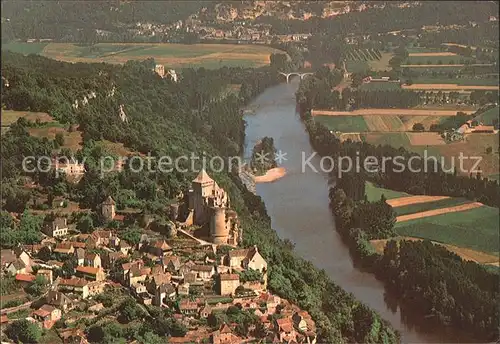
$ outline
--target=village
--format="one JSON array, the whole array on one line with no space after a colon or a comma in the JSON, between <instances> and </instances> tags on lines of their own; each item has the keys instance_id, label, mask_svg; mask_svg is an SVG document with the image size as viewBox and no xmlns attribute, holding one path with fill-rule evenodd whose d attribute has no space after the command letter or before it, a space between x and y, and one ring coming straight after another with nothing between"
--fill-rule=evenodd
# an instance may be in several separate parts
<instances>
[{"instance_id":1,"label":"village","mask_svg":"<svg viewBox=\"0 0 500 344\"><path fill-rule=\"evenodd\" d=\"M170 343L231 343L254 342L268 342L291 343L316 343L316 326L310 315L295 305L267 291L268 265L256 246L240 248L243 235L236 212L232 210L229 195L202 169L188 191L187 216L181 219L178 204L172 205L167 211L172 221L160 231L147 222L137 243L131 243L121 237L122 232L111 228L97 228L91 233L79 233L66 217L60 216L46 219L43 229L44 237L40 244L20 245L12 249L1 249L2 278L12 279L24 290L39 289L38 296L21 305L1 309L2 328L13 320L12 315L27 314L26 319L46 330L55 329L64 343L88 343L83 328L78 326L82 320L89 321L97 317L108 308L100 300L107 294L125 293L134 298L142 306L153 306L171 309L175 320L187 327L185 336L168 338ZM239 332L236 323L223 323L215 330L206 324L208 318L236 307L242 311L250 311L261 321L245 334ZM109 196L100 205L101 215L107 222L124 220L124 216L117 211L115 201ZM85 173L77 167L64 169L69 175ZM206 230L200 237L192 228L202 228ZM257 327L263 334L259 340L253 334Z\"/></svg>"}]
</instances>

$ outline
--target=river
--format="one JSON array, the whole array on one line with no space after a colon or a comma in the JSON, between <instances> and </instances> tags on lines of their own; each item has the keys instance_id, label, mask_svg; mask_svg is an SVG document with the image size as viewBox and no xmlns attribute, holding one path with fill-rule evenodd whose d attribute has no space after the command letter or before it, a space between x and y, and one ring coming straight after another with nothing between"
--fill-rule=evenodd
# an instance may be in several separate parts
<instances>
[{"instance_id":1,"label":"river","mask_svg":"<svg viewBox=\"0 0 500 344\"><path fill-rule=\"evenodd\" d=\"M279 164L287 169L287 175L281 179L271 183L257 185L256 192L264 201L274 229L281 238L286 238L293 242L297 253L311 262L317 267L325 270L335 283L375 310L395 328L401 332L403 343L432 343L469 342L468 336L449 329L426 327L405 321L397 304L386 292L382 283L372 275L355 267L348 250L335 230L328 204L328 177L326 173L316 172L308 167L302 172L302 161L314 153L304 127L296 111L295 94L299 82L295 80L288 84L281 84L268 89L258 97L247 107L255 113L244 116L246 122L245 157L249 157L256 142L265 136L273 137L277 150L286 153L285 159ZM319 170L320 158L316 156L311 162Z\"/></svg>"}]
</instances>

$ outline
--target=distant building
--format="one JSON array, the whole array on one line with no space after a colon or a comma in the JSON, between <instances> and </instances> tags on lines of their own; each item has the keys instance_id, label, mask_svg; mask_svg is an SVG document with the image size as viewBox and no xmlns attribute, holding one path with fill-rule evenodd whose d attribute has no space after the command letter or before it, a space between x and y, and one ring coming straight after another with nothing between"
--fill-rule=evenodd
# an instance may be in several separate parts
<instances>
[{"instance_id":1,"label":"distant building","mask_svg":"<svg viewBox=\"0 0 500 344\"><path fill-rule=\"evenodd\" d=\"M68 234L68 230L67 219L65 218L59 217L47 223L45 223L45 224L42 231L47 235L51 237L55 237L55 238L64 236Z\"/></svg>"},{"instance_id":2,"label":"distant building","mask_svg":"<svg viewBox=\"0 0 500 344\"><path fill-rule=\"evenodd\" d=\"M161 77L163 78L165 75L165 70L164 65L158 64L157 63L153 69L153 71Z\"/></svg>"}]
</instances>

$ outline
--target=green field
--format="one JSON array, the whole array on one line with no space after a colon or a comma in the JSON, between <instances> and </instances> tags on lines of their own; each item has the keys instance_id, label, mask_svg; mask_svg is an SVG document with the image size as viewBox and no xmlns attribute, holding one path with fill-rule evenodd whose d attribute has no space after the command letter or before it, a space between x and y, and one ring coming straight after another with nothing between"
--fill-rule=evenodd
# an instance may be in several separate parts
<instances>
[{"instance_id":1,"label":"green field","mask_svg":"<svg viewBox=\"0 0 500 344\"><path fill-rule=\"evenodd\" d=\"M500 116L500 108L497 106L481 114L475 118L477 120L481 122L486 125L498 125Z\"/></svg>"},{"instance_id":2,"label":"green field","mask_svg":"<svg viewBox=\"0 0 500 344\"><path fill-rule=\"evenodd\" d=\"M444 199L431 202L415 204L397 207L393 208L398 216L412 214L426 211L436 209L440 209L449 207L456 206L463 204L470 203L471 201L464 198L447 198L449 199Z\"/></svg>"},{"instance_id":3,"label":"green field","mask_svg":"<svg viewBox=\"0 0 500 344\"><path fill-rule=\"evenodd\" d=\"M223 66L236 67L257 67L270 64L270 54L282 51L267 46L235 44L194 44L190 45L167 43L101 43L90 45L67 43L27 43L13 42L2 46L2 48L25 54L36 53L46 57L68 62L82 62L86 63L99 62L122 64L130 60L143 60L154 57L155 62L174 68L198 67L213 68L219 68Z\"/></svg>"},{"instance_id":4,"label":"green field","mask_svg":"<svg viewBox=\"0 0 500 344\"><path fill-rule=\"evenodd\" d=\"M412 78L412 82L415 84L455 84L467 86L467 85L484 86L495 86L499 84L499 79L497 78L449 78L443 77L439 78L429 77L421 76L423 77Z\"/></svg>"},{"instance_id":5,"label":"green field","mask_svg":"<svg viewBox=\"0 0 500 344\"><path fill-rule=\"evenodd\" d=\"M493 254L498 254L499 248L499 214L498 209L491 207L485 206L461 212L456 212L396 223L395 229L398 235L424 238L443 243L472 249Z\"/></svg>"},{"instance_id":6,"label":"green field","mask_svg":"<svg viewBox=\"0 0 500 344\"><path fill-rule=\"evenodd\" d=\"M411 145L408 136L403 132L393 132L389 133L363 133L361 136L364 142L367 142L376 146L379 145L388 145L397 148L403 147L407 149L407 150L411 150Z\"/></svg>"},{"instance_id":7,"label":"green field","mask_svg":"<svg viewBox=\"0 0 500 344\"><path fill-rule=\"evenodd\" d=\"M370 67L367 61L363 61L359 60L360 61L347 60L346 63L346 67L349 73L357 73L366 71L370 69Z\"/></svg>"},{"instance_id":8,"label":"green field","mask_svg":"<svg viewBox=\"0 0 500 344\"><path fill-rule=\"evenodd\" d=\"M371 82L369 83L363 83L360 87L361 90L366 91L377 91L396 90L401 89L401 87L399 83L393 82Z\"/></svg>"},{"instance_id":9,"label":"green field","mask_svg":"<svg viewBox=\"0 0 500 344\"><path fill-rule=\"evenodd\" d=\"M367 131L368 127L363 117L364 116L315 116L314 118L317 122L322 124L332 131L349 132L360 132Z\"/></svg>"},{"instance_id":10,"label":"green field","mask_svg":"<svg viewBox=\"0 0 500 344\"><path fill-rule=\"evenodd\" d=\"M10 42L1 45L2 49L3 50L7 50L11 51L25 55L34 54L40 54L48 43L37 43L15 42Z\"/></svg>"},{"instance_id":11,"label":"green field","mask_svg":"<svg viewBox=\"0 0 500 344\"><path fill-rule=\"evenodd\" d=\"M404 64L440 64L439 61L444 65L451 64L462 64L466 61L473 61L473 59L466 57L457 55L455 56L409 56L406 60Z\"/></svg>"},{"instance_id":12,"label":"green field","mask_svg":"<svg viewBox=\"0 0 500 344\"><path fill-rule=\"evenodd\" d=\"M409 196L409 194L402 192L400 192L379 187L370 182L366 182L365 189L365 193L367 197L368 201L373 202L379 201L381 198L382 194L384 195L386 199L391 199Z\"/></svg>"}]
</instances>

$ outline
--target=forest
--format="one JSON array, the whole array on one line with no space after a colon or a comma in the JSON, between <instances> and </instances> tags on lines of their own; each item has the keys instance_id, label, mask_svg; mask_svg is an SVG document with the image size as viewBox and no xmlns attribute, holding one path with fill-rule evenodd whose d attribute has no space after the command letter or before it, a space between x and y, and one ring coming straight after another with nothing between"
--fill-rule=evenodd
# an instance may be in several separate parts
<instances>
[{"instance_id":1,"label":"forest","mask_svg":"<svg viewBox=\"0 0 500 344\"><path fill-rule=\"evenodd\" d=\"M10 81L2 101L2 107L28 110L47 111L65 125L76 124L83 133L83 146L74 155L80 159L86 158L86 174L76 186L51 174L27 174L22 172L21 163L24 155L41 156L53 152L56 146L53 140L30 137L28 131L32 124L19 119L2 138L2 186L8 192L2 213L2 234L7 236L6 245L11 245L18 240L25 243L38 242L41 219L27 216L21 224L13 224L7 211L22 213L35 195L35 191L21 187L26 177L36 180L47 195L63 195L81 207L90 209L89 217L76 214L69 217L82 231L91 233L100 224L95 216L97 207L109 194L116 200L118 209L135 208L153 216L160 221L166 221L164 208L181 192L186 189L196 173L135 172L126 166L123 171L110 173L101 178L98 162L101 157L110 153L101 143L103 139L122 143L131 151L176 157L184 154L203 153L209 158L215 155L226 157L241 151L244 133L244 123L240 107L266 88L278 81L272 69L257 69L183 70L181 81L177 83L158 77L151 69L151 61L128 63L122 66L112 66L101 64L71 64L56 62L42 57L5 54L2 64L3 75ZM279 239L272 227L262 200L247 190L235 172L209 172L221 186L230 193L232 207L237 211L243 230L244 247L256 244L269 266L269 287L272 292L293 302L309 312L317 324L320 342L399 342L399 334L377 314L331 281L324 271L316 269L311 263L298 257L291 243ZM182 332L170 323L159 324L134 333L116 332L113 327L93 328L90 334L98 342L111 343L115 332L122 338L133 340L146 335L178 335ZM133 243L141 223L127 216L123 225L110 222ZM221 97L218 92L230 84L242 84L239 94ZM75 110L71 104L94 90L97 96ZM123 105L128 121L123 123L118 114L119 105Z\"/></svg>"}]
</instances>

